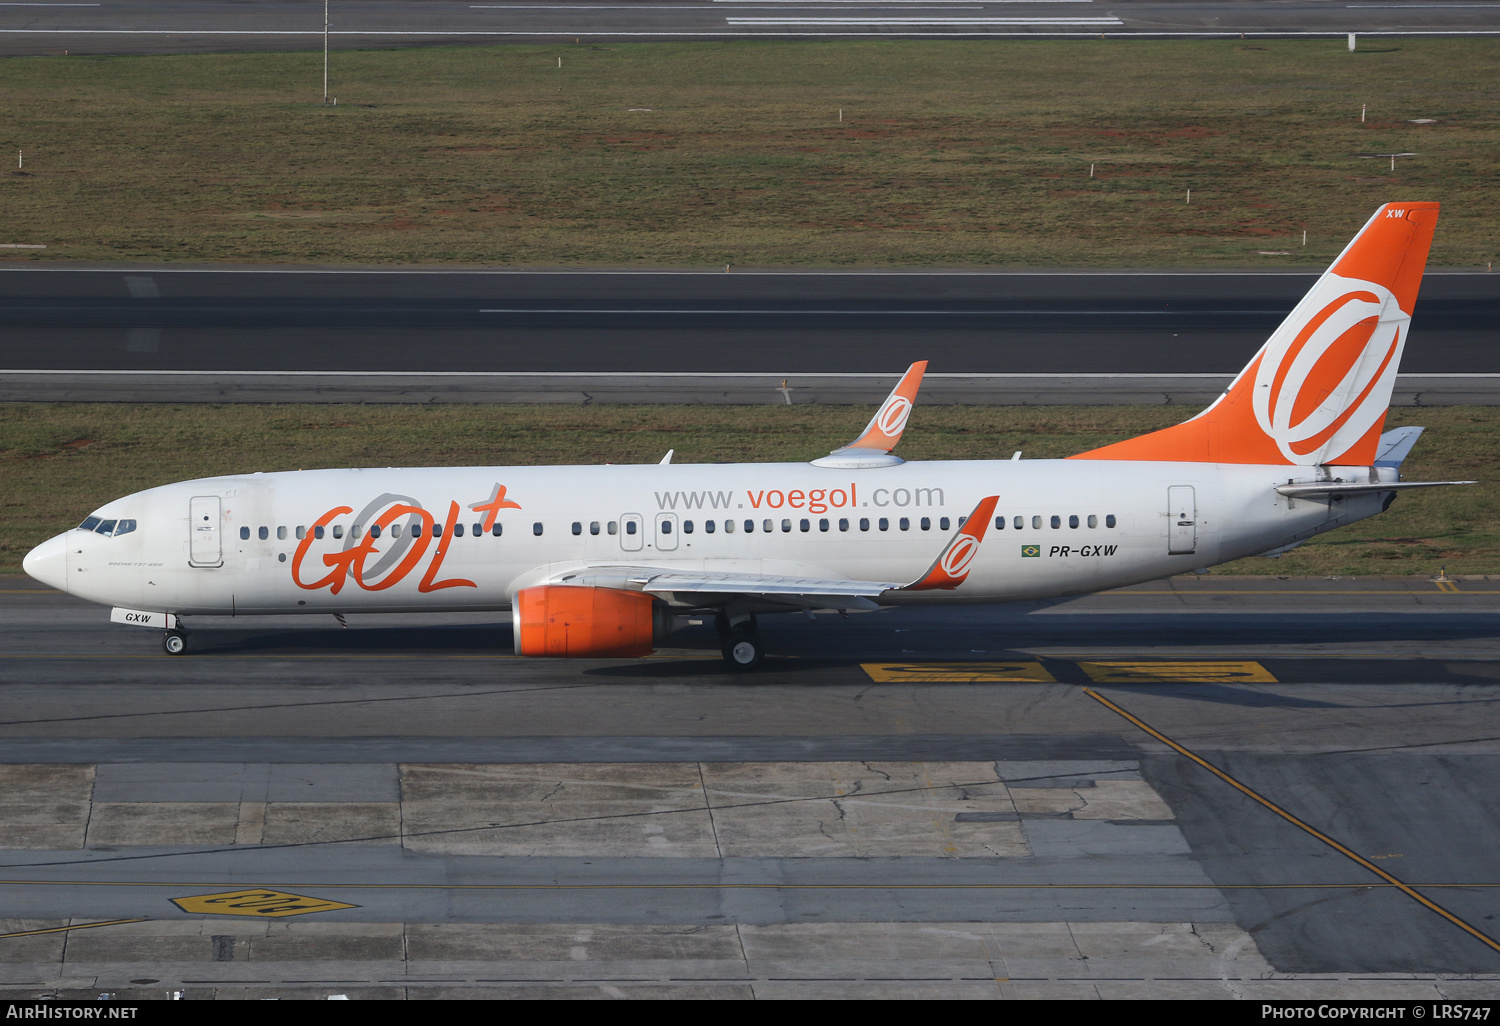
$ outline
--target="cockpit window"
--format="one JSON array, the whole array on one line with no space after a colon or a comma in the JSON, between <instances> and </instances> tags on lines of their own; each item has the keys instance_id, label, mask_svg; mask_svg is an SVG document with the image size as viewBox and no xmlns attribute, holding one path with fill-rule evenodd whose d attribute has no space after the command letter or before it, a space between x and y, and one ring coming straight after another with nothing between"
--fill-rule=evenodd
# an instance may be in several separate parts
<instances>
[{"instance_id":1,"label":"cockpit window","mask_svg":"<svg viewBox=\"0 0 1500 1026\"><path fill-rule=\"evenodd\" d=\"M76 529L93 532L99 525L101 520L97 517L89 516Z\"/></svg>"},{"instance_id":2,"label":"cockpit window","mask_svg":"<svg viewBox=\"0 0 1500 1026\"><path fill-rule=\"evenodd\" d=\"M138 523L132 519L121 519L118 523L113 534L117 537L135 531Z\"/></svg>"},{"instance_id":3,"label":"cockpit window","mask_svg":"<svg viewBox=\"0 0 1500 1026\"><path fill-rule=\"evenodd\" d=\"M107 536L111 535L114 531L117 522L114 520L106 520L101 522L94 532Z\"/></svg>"}]
</instances>

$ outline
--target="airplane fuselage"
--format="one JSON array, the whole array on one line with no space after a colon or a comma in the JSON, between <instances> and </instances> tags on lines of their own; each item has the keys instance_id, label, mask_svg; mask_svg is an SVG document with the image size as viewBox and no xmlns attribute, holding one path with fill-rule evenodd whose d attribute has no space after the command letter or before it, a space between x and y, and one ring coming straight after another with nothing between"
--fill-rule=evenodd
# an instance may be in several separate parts
<instances>
[{"instance_id":1,"label":"airplane fuselage","mask_svg":"<svg viewBox=\"0 0 1500 1026\"><path fill-rule=\"evenodd\" d=\"M1314 481L1310 467L1073 460L908 462L874 469L840 470L803 464L662 465L321 470L208 478L149 489L108 503L90 519L136 522L132 531L110 535L76 529L59 536L50 565L72 594L110 606L193 615L508 610L518 590L563 582L578 568L628 567L896 581L914 580L926 570L982 496L1000 496L985 542L962 584L951 590L885 592L880 604L974 603L1046 598L1116 587L1265 552L1380 512L1391 493L1289 499L1273 489L1290 481ZM1372 481L1370 468L1330 468L1346 480ZM1376 480L1396 480L1394 468L1378 470Z\"/></svg>"}]
</instances>

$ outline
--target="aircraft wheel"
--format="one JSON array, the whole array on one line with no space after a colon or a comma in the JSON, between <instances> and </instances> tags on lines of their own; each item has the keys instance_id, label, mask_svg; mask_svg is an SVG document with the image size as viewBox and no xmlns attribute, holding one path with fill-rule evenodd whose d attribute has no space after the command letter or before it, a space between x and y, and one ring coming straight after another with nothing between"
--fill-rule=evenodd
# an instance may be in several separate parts
<instances>
[{"instance_id":1,"label":"aircraft wheel","mask_svg":"<svg viewBox=\"0 0 1500 1026\"><path fill-rule=\"evenodd\" d=\"M174 656L184 654L186 647L186 637L182 632L175 630L168 630L164 632L162 643L164 652Z\"/></svg>"},{"instance_id":2,"label":"aircraft wheel","mask_svg":"<svg viewBox=\"0 0 1500 1026\"><path fill-rule=\"evenodd\" d=\"M731 669L740 672L752 671L761 665L765 654L763 642L758 635L749 633L737 633L730 636L725 642L722 649L724 658Z\"/></svg>"}]
</instances>

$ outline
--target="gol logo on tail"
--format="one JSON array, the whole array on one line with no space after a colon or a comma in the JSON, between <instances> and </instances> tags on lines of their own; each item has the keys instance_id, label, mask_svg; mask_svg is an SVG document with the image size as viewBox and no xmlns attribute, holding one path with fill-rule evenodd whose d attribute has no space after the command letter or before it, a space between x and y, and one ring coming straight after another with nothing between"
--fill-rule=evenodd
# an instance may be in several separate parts
<instances>
[{"instance_id":1,"label":"gol logo on tail","mask_svg":"<svg viewBox=\"0 0 1500 1026\"><path fill-rule=\"evenodd\" d=\"M1252 404L1257 424L1291 462L1301 463L1312 453L1345 451L1375 426L1385 414L1389 389L1379 387L1387 376L1396 372L1409 318L1387 288L1368 281L1337 278L1331 283L1338 291L1292 338L1270 343L1257 368Z\"/></svg>"}]
</instances>

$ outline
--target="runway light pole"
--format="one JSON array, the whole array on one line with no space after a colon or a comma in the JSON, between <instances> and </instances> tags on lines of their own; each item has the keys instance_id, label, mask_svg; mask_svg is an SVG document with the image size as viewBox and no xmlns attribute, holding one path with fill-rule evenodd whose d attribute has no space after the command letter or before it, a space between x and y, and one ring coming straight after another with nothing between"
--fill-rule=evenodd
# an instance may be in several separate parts
<instances>
[{"instance_id":1,"label":"runway light pole","mask_svg":"<svg viewBox=\"0 0 1500 1026\"><path fill-rule=\"evenodd\" d=\"M325 12L323 40L324 45L323 50L323 90L325 106L329 101L329 0L324 1Z\"/></svg>"}]
</instances>

